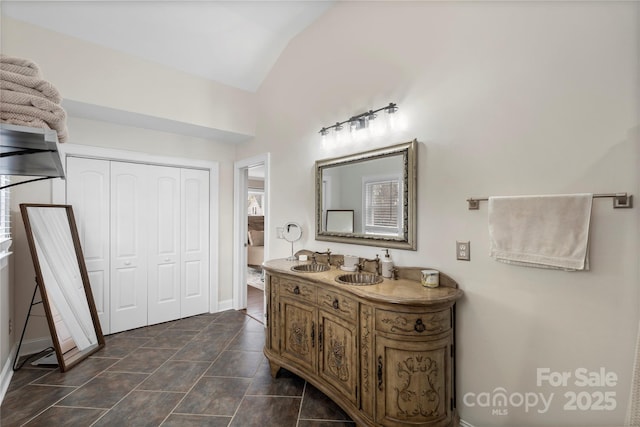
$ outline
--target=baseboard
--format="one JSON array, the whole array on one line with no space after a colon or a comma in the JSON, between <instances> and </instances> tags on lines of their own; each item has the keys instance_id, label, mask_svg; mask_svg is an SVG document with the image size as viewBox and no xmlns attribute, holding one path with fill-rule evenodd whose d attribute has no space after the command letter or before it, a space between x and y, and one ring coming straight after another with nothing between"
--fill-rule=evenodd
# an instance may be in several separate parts
<instances>
[{"instance_id":1,"label":"baseboard","mask_svg":"<svg viewBox=\"0 0 640 427\"><path fill-rule=\"evenodd\" d=\"M233 309L233 300L231 299L227 299L229 300L219 301L218 304L218 308L217 312L229 310Z\"/></svg>"},{"instance_id":2,"label":"baseboard","mask_svg":"<svg viewBox=\"0 0 640 427\"><path fill-rule=\"evenodd\" d=\"M15 355L17 349L17 345L15 345L9 353L9 356L3 365L2 370L0 373L0 403L2 402L8 389L13 373L13 363Z\"/></svg>"},{"instance_id":3,"label":"baseboard","mask_svg":"<svg viewBox=\"0 0 640 427\"><path fill-rule=\"evenodd\" d=\"M459 426L462 427L474 427L473 425L463 420L460 420Z\"/></svg>"}]
</instances>

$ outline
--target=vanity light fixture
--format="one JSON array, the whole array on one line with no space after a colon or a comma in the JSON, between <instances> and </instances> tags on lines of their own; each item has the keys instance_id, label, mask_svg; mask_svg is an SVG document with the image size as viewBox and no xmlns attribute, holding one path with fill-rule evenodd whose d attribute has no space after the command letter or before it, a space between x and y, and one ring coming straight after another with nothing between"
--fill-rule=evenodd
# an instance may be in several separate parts
<instances>
[{"instance_id":1,"label":"vanity light fixture","mask_svg":"<svg viewBox=\"0 0 640 427\"><path fill-rule=\"evenodd\" d=\"M341 122L337 122L333 125L321 128L319 132L323 137L327 136L332 128L337 132L343 129L343 124L348 124L351 132L366 128L369 126L369 122L377 117L377 113L383 111L389 114L393 114L398 111L398 106L394 103L390 103L386 106L375 110L370 110L366 112L352 116L348 119Z\"/></svg>"}]
</instances>

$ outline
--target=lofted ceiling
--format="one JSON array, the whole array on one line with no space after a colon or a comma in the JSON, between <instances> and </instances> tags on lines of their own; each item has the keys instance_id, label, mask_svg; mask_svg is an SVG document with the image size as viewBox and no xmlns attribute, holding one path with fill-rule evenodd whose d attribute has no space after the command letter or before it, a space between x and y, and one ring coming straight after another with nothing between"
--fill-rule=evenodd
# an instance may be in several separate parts
<instances>
[{"instance_id":1,"label":"lofted ceiling","mask_svg":"<svg viewBox=\"0 0 640 427\"><path fill-rule=\"evenodd\" d=\"M151 0L143 1L71 1L1 0L0 5L5 16L88 41L234 87L253 92L257 90L288 43L334 4L332 0L247 1L243 0L227 1L206 0L186 1Z\"/></svg>"}]
</instances>

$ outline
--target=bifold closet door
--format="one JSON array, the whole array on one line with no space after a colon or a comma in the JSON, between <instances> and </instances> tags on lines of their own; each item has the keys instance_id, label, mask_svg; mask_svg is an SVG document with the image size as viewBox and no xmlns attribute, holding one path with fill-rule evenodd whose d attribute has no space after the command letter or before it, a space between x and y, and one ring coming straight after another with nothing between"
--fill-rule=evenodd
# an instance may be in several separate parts
<instances>
[{"instance_id":1,"label":"bifold closet door","mask_svg":"<svg viewBox=\"0 0 640 427\"><path fill-rule=\"evenodd\" d=\"M181 281L181 318L208 312L209 308L209 279L210 275L209 244L209 228L210 221L209 214L210 208L209 171L190 169L181 169L181 250L182 256Z\"/></svg>"},{"instance_id":2,"label":"bifold closet door","mask_svg":"<svg viewBox=\"0 0 640 427\"><path fill-rule=\"evenodd\" d=\"M110 334L110 292L109 288L110 278L110 170L109 161L74 157L68 157L66 161L66 197L67 203L72 205L77 225L80 241L91 286L92 293L103 333Z\"/></svg>"},{"instance_id":3,"label":"bifold closet door","mask_svg":"<svg viewBox=\"0 0 640 427\"><path fill-rule=\"evenodd\" d=\"M181 318L181 288L180 284L181 278L181 196L181 169L172 167L144 166L144 173L148 181L149 202L147 206L146 223L148 235L148 324L154 324Z\"/></svg>"},{"instance_id":4,"label":"bifold closet door","mask_svg":"<svg viewBox=\"0 0 640 427\"><path fill-rule=\"evenodd\" d=\"M147 325L147 268L147 250L148 244L147 225L148 221L147 212L150 201L148 184L143 165L121 162L110 162L111 168L111 280L110 288L111 305L111 333L114 333Z\"/></svg>"}]
</instances>

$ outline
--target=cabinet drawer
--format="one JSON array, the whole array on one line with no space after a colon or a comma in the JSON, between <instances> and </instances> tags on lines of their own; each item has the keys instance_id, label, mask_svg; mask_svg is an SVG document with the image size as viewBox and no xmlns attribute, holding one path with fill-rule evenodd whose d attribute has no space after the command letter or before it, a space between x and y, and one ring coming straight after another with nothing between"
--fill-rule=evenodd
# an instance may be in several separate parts
<instances>
[{"instance_id":1,"label":"cabinet drawer","mask_svg":"<svg viewBox=\"0 0 640 427\"><path fill-rule=\"evenodd\" d=\"M380 309L376 311L375 327L377 331L392 333L401 335L418 336L422 336L440 333L451 329L451 310L449 309L436 312L414 313L408 313L388 311Z\"/></svg>"},{"instance_id":2,"label":"cabinet drawer","mask_svg":"<svg viewBox=\"0 0 640 427\"><path fill-rule=\"evenodd\" d=\"M285 279L281 279L279 288L280 296L287 296L292 297L296 299L303 300L315 305L316 303L316 287L312 285Z\"/></svg>"},{"instance_id":3,"label":"cabinet drawer","mask_svg":"<svg viewBox=\"0 0 640 427\"><path fill-rule=\"evenodd\" d=\"M353 299L331 291L323 290L318 291L318 303L319 307L348 320L355 322L357 318L357 302Z\"/></svg>"}]
</instances>

